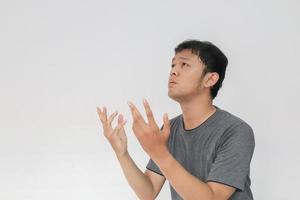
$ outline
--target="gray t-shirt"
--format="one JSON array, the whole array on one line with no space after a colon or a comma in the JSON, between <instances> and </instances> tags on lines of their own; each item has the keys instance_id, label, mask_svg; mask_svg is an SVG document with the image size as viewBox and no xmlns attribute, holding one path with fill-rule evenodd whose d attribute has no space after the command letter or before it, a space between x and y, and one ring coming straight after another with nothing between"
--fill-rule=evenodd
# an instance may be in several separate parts
<instances>
[{"instance_id":1,"label":"gray t-shirt","mask_svg":"<svg viewBox=\"0 0 300 200\"><path fill-rule=\"evenodd\" d=\"M207 120L198 126L190 130L185 130L182 114L175 117L170 120L171 128L171 132L168 141L168 149L175 159L190 173L204 182L212 181L235 187L237 191L231 196L230 200L252 200L253 196L250 187L251 183L250 176L250 164L254 150L255 144L254 136L252 128L243 120L232 114L215 106L217 110L214 114L210 116ZM163 176L158 166L150 158L146 168ZM182 199L170 184L172 200L182 200Z\"/></svg>"}]
</instances>

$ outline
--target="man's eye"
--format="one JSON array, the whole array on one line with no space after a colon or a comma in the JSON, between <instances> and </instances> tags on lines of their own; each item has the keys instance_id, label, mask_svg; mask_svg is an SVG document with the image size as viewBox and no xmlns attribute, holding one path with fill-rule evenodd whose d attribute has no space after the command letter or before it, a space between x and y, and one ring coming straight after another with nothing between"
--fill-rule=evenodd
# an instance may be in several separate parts
<instances>
[{"instance_id":1,"label":"man's eye","mask_svg":"<svg viewBox=\"0 0 300 200\"><path fill-rule=\"evenodd\" d=\"M172 68L176 65L172 64L171 67Z\"/></svg>"},{"instance_id":2,"label":"man's eye","mask_svg":"<svg viewBox=\"0 0 300 200\"><path fill-rule=\"evenodd\" d=\"M186 63L182 63L183 66L185 66L189 67L190 65Z\"/></svg>"}]
</instances>

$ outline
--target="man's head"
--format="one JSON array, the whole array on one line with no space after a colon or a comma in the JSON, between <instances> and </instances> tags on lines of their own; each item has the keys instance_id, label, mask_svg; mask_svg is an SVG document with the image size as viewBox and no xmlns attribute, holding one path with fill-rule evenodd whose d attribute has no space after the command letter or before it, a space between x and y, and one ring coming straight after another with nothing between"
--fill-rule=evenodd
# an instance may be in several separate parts
<instances>
[{"instance_id":1,"label":"man's head","mask_svg":"<svg viewBox=\"0 0 300 200\"><path fill-rule=\"evenodd\" d=\"M178 100L191 97L194 95L207 94L213 99L217 96L218 92L222 85L225 75L226 68L228 63L227 59L220 49L210 42L204 41L191 40L187 40L179 44L175 49L175 55L172 61L172 67L170 77L170 81L174 81L178 83L174 84L169 84L169 96L174 99Z\"/></svg>"}]
</instances>

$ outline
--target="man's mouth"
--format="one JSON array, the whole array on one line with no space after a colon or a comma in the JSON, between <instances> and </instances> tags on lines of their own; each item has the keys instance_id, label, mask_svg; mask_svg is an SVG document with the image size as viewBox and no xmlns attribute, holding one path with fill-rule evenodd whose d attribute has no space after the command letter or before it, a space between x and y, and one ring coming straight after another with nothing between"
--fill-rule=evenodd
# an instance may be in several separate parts
<instances>
[{"instance_id":1,"label":"man's mouth","mask_svg":"<svg viewBox=\"0 0 300 200\"><path fill-rule=\"evenodd\" d=\"M169 80L169 83L176 84L177 82L173 80Z\"/></svg>"},{"instance_id":2,"label":"man's mouth","mask_svg":"<svg viewBox=\"0 0 300 200\"><path fill-rule=\"evenodd\" d=\"M170 81L168 85L171 86L177 84L176 82L172 81Z\"/></svg>"}]
</instances>

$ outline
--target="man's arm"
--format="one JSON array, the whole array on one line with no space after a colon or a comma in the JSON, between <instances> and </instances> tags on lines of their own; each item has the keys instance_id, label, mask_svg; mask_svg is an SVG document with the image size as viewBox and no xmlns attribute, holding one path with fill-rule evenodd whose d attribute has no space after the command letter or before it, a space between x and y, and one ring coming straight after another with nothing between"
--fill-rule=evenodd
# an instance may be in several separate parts
<instances>
[{"instance_id":1,"label":"man's arm","mask_svg":"<svg viewBox=\"0 0 300 200\"><path fill-rule=\"evenodd\" d=\"M156 197L160 190L165 180L166 179L162 176L146 171L145 174L138 168L130 156L127 150L127 138L125 132L124 126L127 120L124 121L123 116L119 114L118 121L118 126L113 129L111 125L113 120L116 116L118 112L115 112L108 117L107 116L107 111L104 106L102 110L98 107L97 110L98 114L103 126L104 135L108 140L112 147L120 164L124 174L129 184L132 188L138 197L143 200L152 200Z\"/></svg>"},{"instance_id":2,"label":"man's arm","mask_svg":"<svg viewBox=\"0 0 300 200\"><path fill-rule=\"evenodd\" d=\"M165 181L164 177L157 174L146 169L144 173L138 168L128 153L127 153L122 156L117 156L117 157L127 181L138 197L142 200L153 200L157 196L161 189Z\"/></svg>"},{"instance_id":3,"label":"man's arm","mask_svg":"<svg viewBox=\"0 0 300 200\"><path fill-rule=\"evenodd\" d=\"M144 173L150 180L152 182L154 195L153 199L155 199L160 192L164 183L165 183L165 177L156 173L151 171L151 170L146 169Z\"/></svg>"},{"instance_id":4,"label":"man's arm","mask_svg":"<svg viewBox=\"0 0 300 200\"><path fill-rule=\"evenodd\" d=\"M219 183L213 182L206 182L208 183L203 182L196 177L191 174L183 168L177 160L175 160L173 156L167 151L166 151L157 158L154 157L152 158L155 162L159 166L161 171L176 191L183 199L188 200L227 200L234 192L236 188L229 186Z\"/></svg>"}]
</instances>

